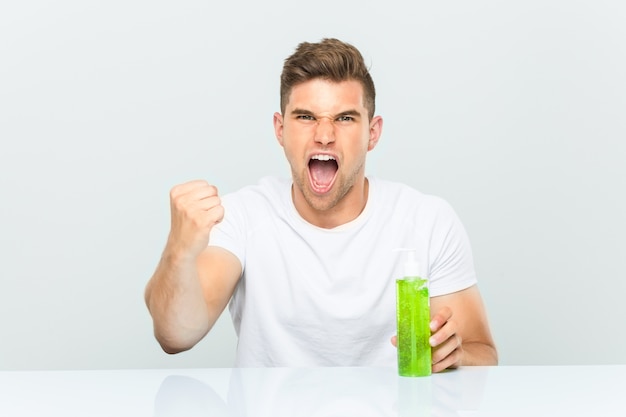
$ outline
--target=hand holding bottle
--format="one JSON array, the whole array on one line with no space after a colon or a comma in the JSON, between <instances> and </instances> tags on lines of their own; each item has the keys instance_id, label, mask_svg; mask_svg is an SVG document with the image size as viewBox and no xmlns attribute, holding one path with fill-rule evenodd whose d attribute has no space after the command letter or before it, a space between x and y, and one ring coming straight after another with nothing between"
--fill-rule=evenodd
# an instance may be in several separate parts
<instances>
[{"instance_id":1,"label":"hand holding bottle","mask_svg":"<svg viewBox=\"0 0 626 417\"><path fill-rule=\"evenodd\" d=\"M429 343L432 349L432 372L439 372L449 368L455 368L460 366L463 354L461 337L457 332L457 325L452 319L452 310L448 307L444 307L433 314L429 326L432 334L429 339ZM397 347L397 336L391 337L391 343Z\"/></svg>"},{"instance_id":2,"label":"hand holding bottle","mask_svg":"<svg viewBox=\"0 0 626 417\"><path fill-rule=\"evenodd\" d=\"M430 344L432 348L432 356L433 372L438 372L448 368L455 368L460 365L463 354L461 336L458 334L456 322L452 319L453 313L451 308L444 306L431 316L430 329L433 334L430 338Z\"/></svg>"}]
</instances>

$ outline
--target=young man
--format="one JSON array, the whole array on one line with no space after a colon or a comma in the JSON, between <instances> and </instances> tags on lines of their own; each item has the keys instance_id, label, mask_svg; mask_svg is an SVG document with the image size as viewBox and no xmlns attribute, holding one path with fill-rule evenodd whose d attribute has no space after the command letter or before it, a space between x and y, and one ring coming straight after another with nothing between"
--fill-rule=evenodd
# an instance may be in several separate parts
<instances>
[{"instance_id":1,"label":"young man","mask_svg":"<svg viewBox=\"0 0 626 417\"><path fill-rule=\"evenodd\" d=\"M332 38L316 43L302 43L285 62L281 78L281 112L274 115L275 134L292 169L292 181L270 178L221 198L215 186L201 180L178 185L171 190L171 231L161 260L146 289L146 303L153 318L155 335L165 352L174 353L190 349L207 334L228 303L238 338L236 366L395 366L395 283L401 258L394 248L416 248L423 274L430 278L433 373L461 365L496 365L497 355L476 281L469 242L457 216L445 201L419 192L401 184L365 176L366 154L376 146L382 132L383 119L375 114L375 87L358 49Z\"/></svg>"}]
</instances>

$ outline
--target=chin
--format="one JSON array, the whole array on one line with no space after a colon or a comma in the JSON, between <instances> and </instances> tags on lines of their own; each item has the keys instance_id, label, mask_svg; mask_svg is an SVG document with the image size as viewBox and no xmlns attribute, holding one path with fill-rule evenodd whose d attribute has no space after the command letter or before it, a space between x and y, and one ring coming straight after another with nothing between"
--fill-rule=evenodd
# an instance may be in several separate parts
<instances>
[{"instance_id":1,"label":"chin","mask_svg":"<svg viewBox=\"0 0 626 417\"><path fill-rule=\"evenodd\" d=\"M320 212L327 211L333 208L337 205L337 200L332 195L334 190L330 190L329 192L323 195L316 194L311 192L304 195L305 199L310 207L315 210Z\"/></svg>"}]
</instances>

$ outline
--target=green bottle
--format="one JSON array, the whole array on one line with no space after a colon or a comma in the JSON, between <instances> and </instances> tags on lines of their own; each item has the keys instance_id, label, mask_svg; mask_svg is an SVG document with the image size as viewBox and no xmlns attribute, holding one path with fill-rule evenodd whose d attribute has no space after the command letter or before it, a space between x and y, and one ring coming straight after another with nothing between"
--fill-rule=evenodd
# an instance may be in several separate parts
<instances>
[{"instance_id":1,"label":"green bottle","mask_svg":"<svg viewBox=\"0 0 626 417\"><path fill-rule=\"evenodd\" d=\"M396 280L397 345L398 371L399 376L415 377L431 375L432 369L431 347L429 343L430 334L430 302L428 284L428 280L419 275L419 266L415 259L415 249L398 249L407 253L407 258L404 268L404 277Z\"/></svg>"}]
</instances>

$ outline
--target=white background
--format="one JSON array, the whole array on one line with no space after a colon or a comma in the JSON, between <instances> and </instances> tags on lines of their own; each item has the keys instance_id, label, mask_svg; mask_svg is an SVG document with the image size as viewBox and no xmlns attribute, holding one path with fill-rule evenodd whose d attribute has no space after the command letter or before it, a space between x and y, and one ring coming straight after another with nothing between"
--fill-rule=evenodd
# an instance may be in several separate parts
<instances>
[{"instance_id":1,"label":"white background","mask_svg":"<svg viewBox=\"0 0 626 417\"><path fill-rule=\"evenodd\" d=\"M470 234L480 283L503 364L594 364L625 363L626 275L626 3L616 0L441 1L433 2L363 1L150 1L44 1L2 2L0 21L0 369L62 369L232 366L236 340L227 312L207 338L189 352L173 356L164 355L153 338L150 319L143 301L143 290L158 261L169 227L169 189L179 182L204 177L227 193L269 174L290 175L270 123L277 108L281 64L299 42L335 36L360 48L370 66L378 91L378 113L386 120L380 144L370 155L367 173L408 183L422 191L444 197L454 206Z\"/></svg>"}]
</instances>

